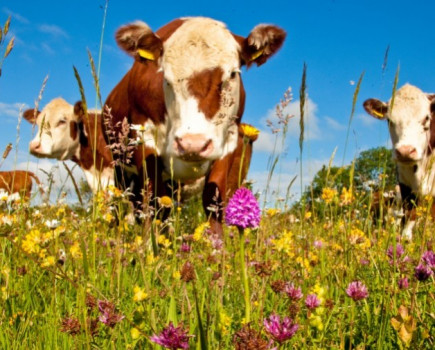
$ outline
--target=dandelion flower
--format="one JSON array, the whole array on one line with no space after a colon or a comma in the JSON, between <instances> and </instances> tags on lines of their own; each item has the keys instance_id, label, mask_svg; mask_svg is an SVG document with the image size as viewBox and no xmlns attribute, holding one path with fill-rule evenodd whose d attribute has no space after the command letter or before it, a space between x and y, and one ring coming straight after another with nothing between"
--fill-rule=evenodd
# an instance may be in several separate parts
<instances>
[{"instance_id":1,"label":"dandelion flower","mask_svg":"<svg viewBox=\"0 0 435 350\"><path fill-rule=\"evenodd\" d=\"M242 122L240 126L243 134L243 135L247 137L249 140L253 141L257 140L258 136L260 132L258 129L253 126L249 124L243 123Z\"/></svg>"}]
</instances>

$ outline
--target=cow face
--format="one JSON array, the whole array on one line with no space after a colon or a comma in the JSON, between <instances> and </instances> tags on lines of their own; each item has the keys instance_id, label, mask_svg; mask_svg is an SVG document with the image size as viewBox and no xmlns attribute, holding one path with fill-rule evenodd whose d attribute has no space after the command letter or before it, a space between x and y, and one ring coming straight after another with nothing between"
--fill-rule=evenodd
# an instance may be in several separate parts
<instances>
[{"instance_id":1,"label":"cow face","mask_svg":"<svg viewBox=\"0 0 435 350\"><path fill-rule=\"evenodd\" d=\"M175 168L175 177L178 169L200 167L214 160L222 158L236 148L238 136L238 124L244 109L245 96L240 73L242 64L250 65L254 63L261 65L280 48L285 38L285 31L274 26L258 25L246 39L232 34L223 23L211 19L199 17L177 20L162 29L155 35L144 23L138 22L120 28L117 33L117 43L126 51L144 64L148 61L155 61L163 78L163 88L166 110L166 130L165 143L160 151L164 159L170 160L171 166ZM186 173L186 178L194 176Z\"/></svg>"},{"instance_id":2,"label":"cow face","mask_svg":"<svg viewBox=\"0 0 435 350\"><path fill-rule=\"evenodd\" d=\"M407 164L412 164L424 158L426 154L431 152L434 145L433 139L435 135L435 122L434 118L435 106L435 96L425 94L419 89L411 85L407 84L397 90L392 99L387 103L374 99L369 99L364 102L364 109L371 115L378 119L387 119L394 152L393 155L397 162ZM433 135L431 140L431 133Z\"/></svg>"},{"instance_id":3,"label":"cow face","mask_svg":"<svg viewBox=\"0 0 435 350\"><path fill-rule=\"evenodd\" d=\"M29 147L30 153L38 157L45 158L53 158L61 160L71 159L78 149L79 143L79 137L78 122L79 116L74 113L74 107L61 98L56 98L49 103L41 112L30 109L24 112L24 118L33 124L37 125L37 132L35 138L30 142Z\"/></svg>"}]
</instances>

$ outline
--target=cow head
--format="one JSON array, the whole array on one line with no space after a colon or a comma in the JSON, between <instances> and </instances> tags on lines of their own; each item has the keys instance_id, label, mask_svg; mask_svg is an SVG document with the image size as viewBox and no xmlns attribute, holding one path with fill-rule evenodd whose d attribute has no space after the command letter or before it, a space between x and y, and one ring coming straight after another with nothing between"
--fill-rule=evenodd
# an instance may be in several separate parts
<instances>
[{"instance_id":1,"label":"cow head","mask_svg":"<svg viewBox=\"0 0 435 350\"><path fill-rule=\"evenodd\" d=\"M369 99L364 102L364 108L369 114L378 119L387 119L393 147L393 155L396 161L400 163L414 163L424 158L426 154L431 153L435 143L435 95L429 95L424 93L417 87L407 84L397 90L388 103L375 99Z\"/></svg>"},{"instance_id":2,"label":"cow head","mask_svg":"<svg viewBox=\"0 0 435 350\"><path fill-rule=\"evenodd\" d=\"M30 142L29 147L30 153L41 158L52 158L60 160L71 159L75 154L78 148L80 141L80 127L79 123L81 119L81 101L73 106L61 98L56 98L48 103L41 112L33 109L26 110L22 116L32 124L36 124L38 128L35 138Z\"/></svg>"},{"instance_id":3,"label":"cow head","mask_svg":"<svg viewBox=\"0 0 435 350\"><path fill-rule=\"evenodd\" d=\"M240 72L242 65L262 64L280 48L286 35L282 29L271 25L260 25L254 28L246 39L232 34L223 23L211 19L199 17L179 19L164 27L155 34L144 22L138 22L121 27L117 32L116 38L120 47L143 64L153 61L163 78L163 87L166 109L166 142L161 152L175 161L191 163L220 159L235 149L237 143L238 131L237 125L244 109L245 96Z\"/></svg>"}]
</instances>

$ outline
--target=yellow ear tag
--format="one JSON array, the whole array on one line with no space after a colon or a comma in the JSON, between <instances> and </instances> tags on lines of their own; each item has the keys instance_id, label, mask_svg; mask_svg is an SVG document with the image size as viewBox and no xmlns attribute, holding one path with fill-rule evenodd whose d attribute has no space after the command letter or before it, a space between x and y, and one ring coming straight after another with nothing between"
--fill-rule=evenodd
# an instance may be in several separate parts
<instances>
[{"instance_id":1,"label":"yellow ear tag","mask_svg":"<svg viewBox=\"0 0 435 350\"><path fill-rule=\"evenodd\" d=\"M148 60L154 61L155 59L155 58L154 54L150 51L142 49L137 49L137 54L141 57Z\"/></svg>"},{"instance_id":2,"label":"yellow ear tag","mask_svg":"<svg viewBox=\"0 0 435 350\"><path fill-rule=\"evenodd\" d=\"M380 113L376 111L372 110L372 113L377 117L380 119L381 119L385 118L385 114Z\"/></svg>"},{"instance_id":3,"label":"yellow ear tag","mask_svg":"<svg viewBox=\"0 0 435 350\"><path fill-rule=\"evenodd\" d=\"M253 61L259 57L263 54L264 50L260 50L252 54L252 55L250 59L252 61Z\"/></svg>"}]
</instances>

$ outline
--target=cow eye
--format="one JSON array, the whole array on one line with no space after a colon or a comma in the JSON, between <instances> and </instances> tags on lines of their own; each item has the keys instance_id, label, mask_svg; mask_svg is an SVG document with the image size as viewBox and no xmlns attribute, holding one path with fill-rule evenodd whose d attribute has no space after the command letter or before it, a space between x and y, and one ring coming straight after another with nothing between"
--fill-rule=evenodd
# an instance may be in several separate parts
<instances>
[{"instance_id":1,"label":"cow eye","mask_svg":"<svg viewBox=\"0 0 435 350\"><path fill-rule=\"evenodd\" d=\"M65 125L66 124L66 120L62 119L57 122L57 126Z\"/></svg>"},{"instance_id":2,"label":"cow eye","mask_svg":"<svg viewBox=\"0 0 435 350\"><path fill-rule=\"evenodd\" d=\"M235 71L231 72L230 77L230 79L235 79L237 77L237 73L238 72Z\"/></svg>"}]
</instances>

